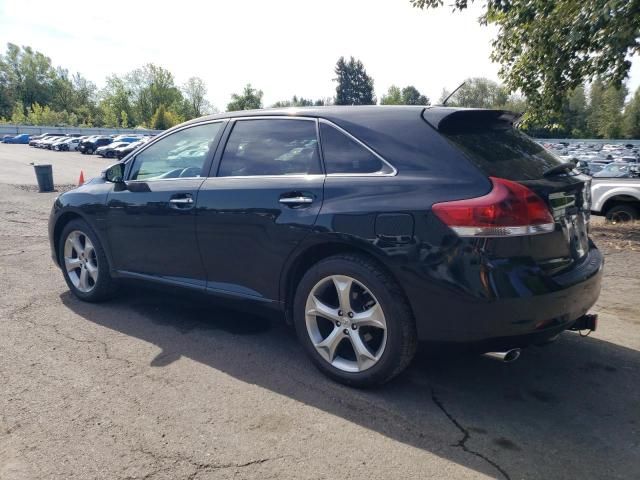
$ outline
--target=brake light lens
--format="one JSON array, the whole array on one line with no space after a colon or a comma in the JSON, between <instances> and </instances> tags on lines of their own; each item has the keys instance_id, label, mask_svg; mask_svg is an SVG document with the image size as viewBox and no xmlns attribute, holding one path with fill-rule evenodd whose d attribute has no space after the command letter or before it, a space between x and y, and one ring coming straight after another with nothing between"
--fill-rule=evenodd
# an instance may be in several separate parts
<instances>
[{"instance_id":1,"label":"brake light lens","mask_svg":"<svg viewBox=\"0 0 640 480\"><path fill-rule=\"evenodd\" d=\"M490 177L493 187L487 195L475 198L434 204L432 208L433 213L460 236L465 237L498 237L532 235L553 232L555 228L555 222L545 202L530 189L519 183L500 178Z\"/></svg>"}]
</instances>

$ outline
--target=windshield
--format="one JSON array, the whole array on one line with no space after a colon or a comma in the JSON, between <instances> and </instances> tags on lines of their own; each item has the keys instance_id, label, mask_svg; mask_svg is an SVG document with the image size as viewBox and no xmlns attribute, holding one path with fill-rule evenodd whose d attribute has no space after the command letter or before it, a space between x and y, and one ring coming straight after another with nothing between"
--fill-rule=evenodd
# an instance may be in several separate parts
<instances>
[{"instance_id":1,"label":"windshield","mask_svg":"<svg viewBox=\"0 0 640 480\"><path fill-rule=\"evenodd\" d=\"M602 177L615 177L624 175L629 172L629 166L622 164L609 164L598 172L595 176Z\"/></svg>"}]
</instances>

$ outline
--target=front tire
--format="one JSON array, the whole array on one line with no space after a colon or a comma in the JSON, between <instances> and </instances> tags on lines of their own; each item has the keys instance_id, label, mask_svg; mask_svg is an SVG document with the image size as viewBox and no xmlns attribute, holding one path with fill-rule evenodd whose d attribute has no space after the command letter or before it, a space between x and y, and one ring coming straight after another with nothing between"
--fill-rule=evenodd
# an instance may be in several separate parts
<instances>
[{"instance_id":1,"label":"front tire","mask_svg":"<svg viewBox=\"0 0 640 480\"><path fill-rule=\"evenodd\" d=\"M116 292L117 284L110 274L109 264L103 248L100 241L91 228L84 220L77 219L70 222L64 227L59 239L58 256L65 280L72 293L78 298L87 302L99 302L109 298Z\"/></svg>"},{"instance_id":2,"label":"front tire","mask_svg":"<svg viewBox=\"0 0 640 480\"><path fill-rule=\"evenodd\" d=\"M606 214L606 219L613 223L626 223L638 220L639 216L638 211L634 206L630 205L621 204L613 207L608 210Z\"/></svg>"},{"instance_id":3,"label":"front tire","mask_svg":"<svg viewBox=\"0 0 640 480\"><path fill-rule=\"evenodd\" d=\"M416 352L417 336L414 320L404 295L397 283L372 260L364 256L353 254L331 256L319 262L306 272L299 284L294 301L294 322L298 337L317 368L334 380L355 387L366 387L383 384L401 373L409 364Z\"/></svg>"}]
</instances>

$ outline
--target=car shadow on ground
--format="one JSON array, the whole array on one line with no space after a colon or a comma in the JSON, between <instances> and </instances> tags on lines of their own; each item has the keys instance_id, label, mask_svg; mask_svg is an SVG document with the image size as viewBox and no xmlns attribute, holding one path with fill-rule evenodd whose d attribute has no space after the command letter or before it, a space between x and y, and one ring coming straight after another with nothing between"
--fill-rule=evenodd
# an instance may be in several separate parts
<instances>
[{"instance_id":1,"label":"car shadow on ground","mask_svg":"<svg viewBox=\"0 0 640 480\"><path fill-rule=\"evenodd\" d=\"M583 338L568 332L552 345L527 349L517 363L507 365L477 356L436 357L423 353L418 356L408 371L386 386L366 391L351 389L329 381L312 367L291 329L281 322L227 310L212 304L206 299L173 295L144 288L129 289L116 300L101 304L83 304L66 291L61 297L67 307L91 322L156 345L163 351L148 363L157 369L185 356L244 381L257 385L355 423L392 439L432 453L494 478L640 478L640 394L640 352L592 337Z\"/></svg>"}]
</instances>

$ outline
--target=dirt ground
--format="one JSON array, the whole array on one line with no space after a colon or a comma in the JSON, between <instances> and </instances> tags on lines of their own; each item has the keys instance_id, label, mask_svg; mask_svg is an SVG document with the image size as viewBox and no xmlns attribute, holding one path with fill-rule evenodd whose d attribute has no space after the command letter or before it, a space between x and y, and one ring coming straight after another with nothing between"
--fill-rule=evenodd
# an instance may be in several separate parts
<instances>
[{"instance_id":1,"label":"dirt ground","mask_svg":"<svg viewBox=\"0 0 640 480\"><path fill-rule=\"evenodd\" d=\"M569 331L551 345L527 349L516 363L506 365L480 357L436 358L423 351L405 374L384 388L366 391L352 390L328 381L310 365L294 336L282 323L224 310L201 299L127 286L116 300L97 305L81 303L69 294L61 274L50 259L46 223L56 193L40 194L26 182L31 156L45 154L26 147L0 145L0 480L35 479L359 479L460 479L465 478L536 479L640 479L640 307L638 303L640 283L640 226L619 228L595 219L591 233L606 255L606 272L602 293L594 311L600 314L600 328L585 339ZM48 152L48 156L77 156L66 160L70 173L95 158ZM23 168L6 159L21 156Z\"/></svg>"}]
</instances>

